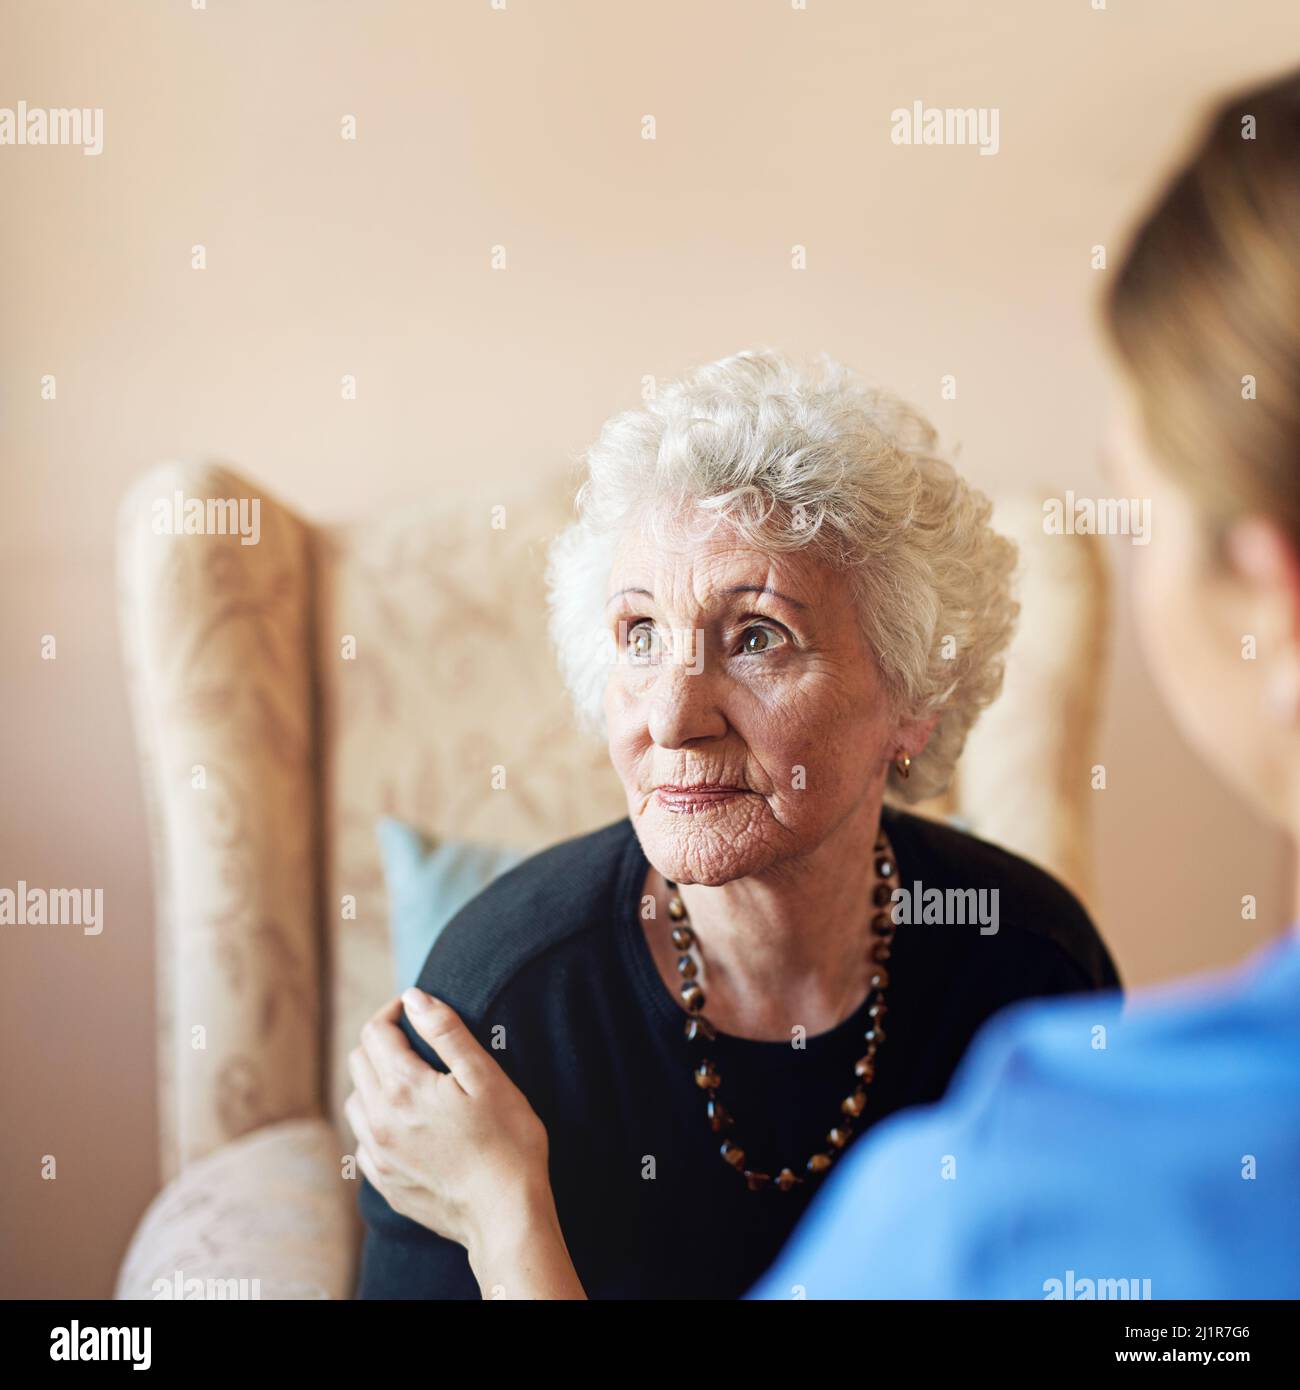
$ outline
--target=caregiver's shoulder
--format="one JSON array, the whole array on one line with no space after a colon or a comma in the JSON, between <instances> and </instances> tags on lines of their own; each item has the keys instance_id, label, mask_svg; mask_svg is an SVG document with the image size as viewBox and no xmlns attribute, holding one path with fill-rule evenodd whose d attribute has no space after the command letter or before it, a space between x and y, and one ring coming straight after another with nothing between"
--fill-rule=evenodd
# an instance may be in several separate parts
<instances>
[{"instance_id":1,"label":"caregiver's shoulder","mask_svg":"<svg viewBox=\"0 0 1300 1390\"><path fill-rule=\"evenodd\" d=\"M470 1018L478 1016L511 980L537 959L591 930L608 924L634 836L630 821L626 818L590 833L561 842L530 857L496 879L454 916L439 936L422 969L418 984Z\"/></svg>"},{"instance_id":2,"label":"caregiver's shoulder","mask_svg":"<svg viewBox=\"0 0 1300 1390\"><path fill-rule=\"evenodd\" d=\"M1066 955L1095 982L1109 987L1120 983L1115 965L1098 930L1078 898L1051 873L1019 855L963 829L891 806L886 809L884 822L898 853L902 887L912 891L917 880L923 889L996 892L997 932L985 938L1008 946L1014 938L1029 938Z\"/></svg>"}]
</instances>

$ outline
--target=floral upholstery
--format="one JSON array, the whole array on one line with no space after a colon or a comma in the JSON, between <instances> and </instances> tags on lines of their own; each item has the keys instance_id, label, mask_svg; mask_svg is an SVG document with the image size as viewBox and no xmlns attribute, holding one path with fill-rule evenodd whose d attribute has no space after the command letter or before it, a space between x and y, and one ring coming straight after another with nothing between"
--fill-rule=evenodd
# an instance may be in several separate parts
<instances>
[{"instance_id":1,"label":"floral upholstery","mask_svg":"<svg viewBox=\"0 0 1300 1390\"><path fill-rule=\"evenodd\" d=\"M119 1274L116 1297L123 1299L173 1298L179 1270L182 1290L186 1280L247 1280L243 1293L263 1299L349 1298L353 1286L352 1252L358 1225L354 1183L340 1177L343 1149L332 1126L320 1118L273 1123L254 1130L189 1163L147 1208Z\"/></svg>"}]
</instances>

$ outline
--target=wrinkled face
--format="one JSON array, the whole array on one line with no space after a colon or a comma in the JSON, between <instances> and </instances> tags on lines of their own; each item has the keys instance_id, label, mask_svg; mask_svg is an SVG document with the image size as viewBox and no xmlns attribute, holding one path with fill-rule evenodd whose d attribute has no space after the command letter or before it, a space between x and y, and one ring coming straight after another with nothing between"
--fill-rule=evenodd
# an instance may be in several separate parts
<instances>
[{"instance_id":1,"label":"wrinkled face","mask_svg":"<svg viewBox=\"0 0 1300 1390\"><path fill-rule=\"evenodd\" d=\"M803 857L852 816L877 814L888 766L895 753L896 726L877 663L863 636L845 579L808 552L765 553L750 547L725 523L707 538L670 547L653 544L639 527L628 530L617 549L608 584L607 625L618 651L604 698L611 758L626 790L630 816L650 863L671 880L715 886Z\"/></svg>"}]
</instances>

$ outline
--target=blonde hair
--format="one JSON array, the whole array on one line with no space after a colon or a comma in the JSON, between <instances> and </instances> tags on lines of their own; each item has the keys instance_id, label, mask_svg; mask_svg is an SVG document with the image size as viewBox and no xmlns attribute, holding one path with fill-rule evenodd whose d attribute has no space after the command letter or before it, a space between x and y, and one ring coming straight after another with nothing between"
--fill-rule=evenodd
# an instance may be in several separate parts
<instances>
[{"instance_id":1,"label":"blonde hair","mask_svg":"<svg viewBox=\"0 0 1300 1390\"><path fill-rule=\"evenodd\" d=\"M865 633L901 720L940 714L934 733L904 781L891 769L890 791L907 802L936 795L947 786L971 725L1001 688L1004 658L1018 610L1010 589L1016 547L989 527L991 504L936 453L936 433L919 412L890 394L869 387L824 355L807 368L771 351L746 351L707 365L661 390L646 407L610 418L585 457L586 475L575 498L578 518L553 542L547 567L552 632L564 676L583 724L603 734L603 692L611 655L603 615L613 551L624 528L636 523L657 529L664 517L686 518L692 531L727 520L752 547L774 551L810 546L850 578Z\"/></svg>"},{"instance_id":2,"label":"blonde hair","mask_svg":"<svg viewBox=\"0 0 1300 1390\"><path fill-rule=\"evenodd\" d=\"M1300 546L1300 72L1227 98L1212 111L1190 157L1179 167L1140 222L1103 306L1109 336L1136 388L1143 427L1158 459L1198 505L1216 548L1229 521L1249 511L1273 516ZM1245 376L1255 378L1255 399L1246 396Z\"/></svg>"}]
</instances>

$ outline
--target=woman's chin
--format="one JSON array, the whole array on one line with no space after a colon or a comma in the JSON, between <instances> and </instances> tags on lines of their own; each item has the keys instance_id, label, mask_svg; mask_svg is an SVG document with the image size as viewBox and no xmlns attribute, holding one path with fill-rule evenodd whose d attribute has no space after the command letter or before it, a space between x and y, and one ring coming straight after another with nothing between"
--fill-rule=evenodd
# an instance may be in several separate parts
<instances>
[{"instance_id":1,"label":"woman's chin","mask_svg":"<svg viewBox=\"0 0 1300 1390\"><path fill-rule=\"evenodd\" d=\"M762 870L774 855L756 820L754 804L765 805L760 797L749 796L734 798L690 812L668 808L652 796L633 821L647 859L668 881L717 887Z\"/></svg>"}]
</instances>

